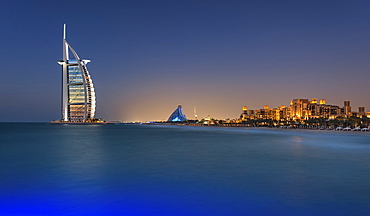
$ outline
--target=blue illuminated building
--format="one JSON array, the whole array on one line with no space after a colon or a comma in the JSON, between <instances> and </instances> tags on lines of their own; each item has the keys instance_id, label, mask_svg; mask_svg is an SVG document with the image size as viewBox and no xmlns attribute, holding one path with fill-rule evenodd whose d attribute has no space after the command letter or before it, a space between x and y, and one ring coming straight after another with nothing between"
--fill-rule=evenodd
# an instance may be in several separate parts
<instances>
[{"instance_id":1,"label":"blue illuminated building","mask_svg":"<svg viewBox=\"0 0 370 216\"><path fill-rule=\"evenodd\" d=\"M180 122L185 121L187 120L185 115L182 112L182 106L180 105L178 105L178 107L171 115L168 120L170 122Z\"/></svg>"}]
</instances>

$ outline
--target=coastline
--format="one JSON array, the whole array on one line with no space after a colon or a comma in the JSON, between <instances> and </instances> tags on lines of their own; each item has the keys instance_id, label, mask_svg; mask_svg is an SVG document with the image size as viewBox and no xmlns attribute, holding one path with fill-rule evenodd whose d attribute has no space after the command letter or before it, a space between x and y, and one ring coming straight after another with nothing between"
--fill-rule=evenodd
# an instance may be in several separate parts
<instances>
[{"instance_id":1,"label":"coastline","mask_svg":"<svg viewBox=\"0 0 370 216\"><path fill-rule=\"evenodd\" d=\"M146 123L143 125L152 125L173 126L193 127L194 128L200 127L205 128L212 128L233 129L259 130L274 131L282 131L303 132L307 132L333 134L342 134L363 135L370 135L370 131L355 131L349 130L351 131L337 130L333 129L333 130L324 129L304 128L292 128L270 127L266 127L244 126L238 126L232 125L234 126L216 125L210 125L192 124L170 123Z\"/></svg>"},{"instance_id":2,"label":"coastline","mask_svg":"<svg viewBox=\"0 0 370 216\"><path fill-rule=\"evenodd\" d=\"M273 131L280 132L284 131L289 132L308 132L312 133L335 134L370 135L370 131L355 131L349 130L351 131L337 130L329 130L310 128L292 128L270 127L243 126L241 125L209 125L197 124L175 123L130 123L108 122L85 122L87 123L79 122L0 122L4 124L10 123L11 124L39 124L62 125L118 125L141 125L152 126L183 127L195 128L214 129L228 129L236 131L238 130L243 131L251 130L268 131Z\"/></svg>"},{"instance_id":3,"label":"coastline","mask_svg":"<svg viewBox=\"0 0 370 216\"><path fill-rule=\"evenodd\" d=\"M55 121L51 121L53 122L48 122L48 124L57 124L72 125L101 125L112 124L116 124L116 122L65 122Z\"/></svg>"}]
</instances>

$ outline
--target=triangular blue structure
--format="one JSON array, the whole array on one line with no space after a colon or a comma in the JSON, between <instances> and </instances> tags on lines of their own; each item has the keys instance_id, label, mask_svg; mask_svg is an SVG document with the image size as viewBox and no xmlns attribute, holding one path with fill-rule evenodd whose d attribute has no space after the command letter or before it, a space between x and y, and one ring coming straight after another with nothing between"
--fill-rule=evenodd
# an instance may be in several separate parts
<instances>
[{"instance_id":1,"label":"triangular blue structure","mask_svg":"<svg viewBox=\"0 0 370 216\"><path fill-rule=\"evenodd\" d=\"M180 105L178 105L178 107L171 115L168 120L170 122L177 122L186 121L186 117L182 112L182 106Z\"/></svg>"}]
</instances>

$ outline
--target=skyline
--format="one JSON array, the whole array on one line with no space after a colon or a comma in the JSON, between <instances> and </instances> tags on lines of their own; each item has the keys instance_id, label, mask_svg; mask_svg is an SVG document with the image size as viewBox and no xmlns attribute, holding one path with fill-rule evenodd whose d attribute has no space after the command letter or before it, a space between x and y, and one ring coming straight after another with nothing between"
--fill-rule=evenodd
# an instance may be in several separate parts
<instances>
[{"instance_id":1,"label":"skyline","mask_svg":"<svg viewBox=\"0 0 370 216\"><path fill-rule=\"evenodd\" d=\"M6 1L0 10L0 21L3 32L1 43L3 47L0 88L0 121L42 121L46 122L60 118L61 70L55 59L61 59L61 42L62 24L67 23L69 40L83 58L91 59L89 70L94 80L97 100L96 117L111 120L134 121L166 120L177 105L183 104L184 113L191 117L195 106L199 117L211 116L219 119L238 118L242 105L257 109L266 105L277 107L293 98L325 98L329 104L341 105L346 99L352 102L352 108L365 107L370 111L370 86L366 83L370 78L370 30L368 26L370 19L370 2L364 1L287 1L283 3L272 1L249 2L241 1L165 1L127 1L119 3L108 1L103 4L85 1L73 2L75 6L63 11L51 1L21 2ZM67 6L73 1L66 1Z\"/></svg>"},{"instance_id":2,"label":"skyline","mask_svg":"<svg viewBox=\"0 0 370 216\"><path fill-rule=\"evenodd\" d=\"M274 119L277 117L267 117L265 116L261 117L257 115L266 115L257 113L262 110L263 112L274 111L267 115L276 115L276 111L282 112L284 113L289 112L288 117L285 116L284 119L297 120L305 120L313 118L321 118L334 119L338 117L345 118L367 116L369 119L370 111L366 112L365 113L366 107L355 107L351 106L351 101L345 101L341 104L327 104L326 99L320 98L295 98L286 103L281 105L277 107L270 107L269 105L265 105L262 107L250 109L248 106L242 106L240 110L242 114L237 117L230 119L221 119L213 118L213 116L203 116L195 118L195 108L193 115L188 115L188 119L187 117L186 120L199 120L209 118L216 120L225 120L238 121L244 118L245 119L253 116L252 119L267 119L271 118ZM322 110L322 113L313 115L309 113L313 110L310 109L316 109L316 107L312 108L308 107L307 104L319 105L324 107L331 108L332 110ZM298 112L307 112L305 115L297 114L296 111L297 107L298 106L300 111ZM177 110L177 108L171 115L167 122L171 122L171 118ZM241 117L248 112L248 117ZM295 105L293 104L298 102L299 105ZM335 111L333 114L333 109L335 107ZM182 108L182 104L178 106ZM305 105L300 103L307 103ZM327 115L324 117L321 115ZM290 109L289 111L286 109ZM297 119L297 115L299 116ZM295 111L291 110L294 109ZM340 110L343 109L343 111Z\"/></svg>"}]
</instances>

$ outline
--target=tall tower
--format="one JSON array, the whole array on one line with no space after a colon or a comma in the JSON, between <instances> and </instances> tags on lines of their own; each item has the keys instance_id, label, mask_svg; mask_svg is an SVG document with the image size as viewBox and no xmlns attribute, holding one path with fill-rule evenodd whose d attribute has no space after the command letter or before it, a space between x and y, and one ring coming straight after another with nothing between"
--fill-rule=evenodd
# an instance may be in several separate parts
<instances>
[{"instance_id":1,"label":"tall tower","mask_svg":"<svg viewBox=\"0 0 370 216\"><path fill-rule=\"evenodd\" d=\"M365 107L358 107L359 111L358 112L358 116L361 117L362 117L366 115L365 111Z\"/></svg>"},{"instance_id":2,"label":"tall tower","mask_svg":"<svg viewBox=\"0 0 370 216\"><path fill-rule=\"evenodd\" d=\"M243 106L242 109L242 114L240 116L241 121L242 120L246 120L248 117L248 110L247 106Z\"/></svg>"},{"instance_id":3,"label":"tall tower","mask_svg":"<svg viewBox=\"0 0 370 216\"><path fill-rule=\"evenodd\" d=\"M350 117L351 111L350 101L344 101L344 113L346 118Z\"/></svg>"},{"instance_id":4,"label":"tall tower","mask_svg":"<svg viewBox=\"0 0 370 216\"><path fill-rule=\"evenodd\" d=\"M196 112L196 107L194 107L194 114L195 120L198 120L197 116L198 118L198 116Z\"/></svg>"},{"instance_id":5,"label":"tall tower","mask_svg":"<svg viewBox=\"0 0 370 216\"><path fill-rule=\"evenodd\" d=\"M243 106L242 108L243 114L247 114L248 110L247 106Z\"/></svg>"},{"instance_id":6,"label":"tall tower","mask_svg":"<svg viewBox=\"0 0 370 216\"><path fill-rule=\"evenodd\" d=\"M90 75L87 69L86 64L91 60L80 59L77 53L71 46L66 39L66 24L64 24L63 37L63 60L59 60L58 62L62 67L62 121L69 122L86 122L94 118L95 114L96 102L95 92L92 80ZM69 52L71 52L74 58L72 59L69 58Z\"/></svg>"}]
</instances>

